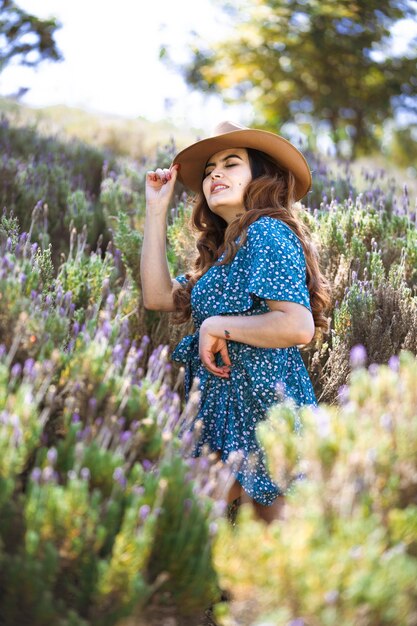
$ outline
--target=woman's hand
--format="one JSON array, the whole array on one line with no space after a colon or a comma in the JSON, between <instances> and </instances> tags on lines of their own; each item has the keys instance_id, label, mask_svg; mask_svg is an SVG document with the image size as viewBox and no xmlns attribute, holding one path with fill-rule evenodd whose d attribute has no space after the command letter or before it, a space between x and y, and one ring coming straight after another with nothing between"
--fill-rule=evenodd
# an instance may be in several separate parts
<instances>
[{"instance_id":1,"label":"woman's hand","mask_svg":"<svg viewBox=\"0 0 417 626\"><path fill-rule=\"evenodd\" d=\"M199 335L199 356L204 366L213 374L225 378L229 378L231 362L229 356L227 346L227 340L222 338L217 337L211 334L207 326L203 323L200 328ZM217 366L215 362L215 356L219 351L225 365L221 366Z\"/></svg>"},{"instance_id":2,"label":"woman's hand","mask_svg":"<svg viewBox=\"0 0 417 626\"><path fill-rule=\"evenodd\" d=\"M154 171L147 171L146 176L145 193L147 210L153 213L167 210L171 197L173 193L179 167L179 164L175 164L170 168L158 168Z\"/></svg>"}]
</instances>

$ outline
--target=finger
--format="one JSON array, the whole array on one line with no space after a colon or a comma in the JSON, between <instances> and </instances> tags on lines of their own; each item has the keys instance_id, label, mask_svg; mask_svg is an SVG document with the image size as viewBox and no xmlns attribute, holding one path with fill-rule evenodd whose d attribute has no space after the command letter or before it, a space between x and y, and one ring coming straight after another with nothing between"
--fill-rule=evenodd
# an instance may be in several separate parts
<instances>
[{"instance_id":1,"label":"finger","mask_svg":"<svg viewBox=\"0 0 417 626\"><path fill-rule=\"evenodd\" d=\"M214 356L212 353L208 353L205 357L202 358L203 365L212 373L219 376L224 377L228 376L228 372L225 372L223 368L216 365Z\"/></svg>"},{"instance_id":2,"label":"finger","mask_svg":"<svg viewBox=\"0 0 417 626\"><path fill-rule=\"evenodd\" d=\"M147 178L152 181L156 182L158 179L158 177L155 171L148 171L146 174Z\"/></svg>"},{"instance_id":3,"label":"finger","mask_svg":"<svg viewBox=\"0 0 417 626\"><path fill-rule=\"evenodd\" d=\"M168 171L168 175L169 179L175 181L177 177L178 173L180 167L179 164L174 164L176 165L171 166L169 170Z\"/></svg>"},{"instance_id":4,"label":"finger","mask_svg":"<svg viewBox=\"0 0 417 626\"><path fill-rule=\"evenodd\" d=\"M224 363L225 363L226 366L231 366L232 364L228 353L227 344L220 349L220 353Z\"/></svg>"},{"instance_id":5,"label":"finger","mask_svg":"<svg viewBox=\"0 0 417 626\"><path fill-rule=\"evenodd\" d=\"M156 168L155 172L162 183L166 183L167 181L167 179L165 171L161 168Z\"/></svg>"}]
</instances>

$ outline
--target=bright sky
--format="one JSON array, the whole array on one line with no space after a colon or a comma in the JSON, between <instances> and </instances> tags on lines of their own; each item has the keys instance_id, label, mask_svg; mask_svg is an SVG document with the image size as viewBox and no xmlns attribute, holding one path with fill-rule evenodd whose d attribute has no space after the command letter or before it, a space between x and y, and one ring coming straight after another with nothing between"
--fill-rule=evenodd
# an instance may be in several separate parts
<instances>
[{"instance_id":1,"label":"bright sky","mask_svg":"<svg viewBox=\"0 0 417 626\"><path fill-rule=\"evenodd\" d=\"M147 2L139 0L30 0L18 0L18 6L42 18L56 16L64 26L56 32L56 41L66 61L59 63L43 62L37 69L9 66L0 76L0 95L15 93L22 86L31 88L21 102L38 107L53 104L64 104L131 117L143 116L151 120L166 119L169 115L177 124L192 125L210 131L222 119L233 119L245 124L250 122L250 111L241 107L225 107L218 98L190 92L179 74L169 70L159 59L159 45L167 44L177 62L187 60L185 43L190 41L189 32L194 28L204 37L220 36L228 30L226 18L211 0L162 0ZM166 109L167 98L172 102L171 109Z\"/></svg>"},{"instance_id":2,"label":"bright sky","mask_svg":"<svg viewBox=\"0 0 417 626\"><path fill-rule=\"evenodd\" d=\"M140 0L18 0L18 6L42 18L56 16L64 26L56 32L56 41L65 58L61 63L42 63L37 69L25 68L13 64L0 74L0 95L15 93L22 86L31 88L21 102L34 106L63 104L130 117L143 116L151 120L171 118L176 124L201 128L209 133L220 120L228 119L250 125L252 114L250 106L227 107L216 97L189 91L180 75L166 67L158 58L160 44L167 44L175 61L179 62L187 60L187 44L190 40L189 32L195 29L204 37L213 40L229 32L232 27L217 6L216 0L159 0L155 3ZM404 22L398 24L395 30L395 52L402 52L417 25ZM167 109L166 102L171 100L171 107Z\"/></svg>"}]
</instances>

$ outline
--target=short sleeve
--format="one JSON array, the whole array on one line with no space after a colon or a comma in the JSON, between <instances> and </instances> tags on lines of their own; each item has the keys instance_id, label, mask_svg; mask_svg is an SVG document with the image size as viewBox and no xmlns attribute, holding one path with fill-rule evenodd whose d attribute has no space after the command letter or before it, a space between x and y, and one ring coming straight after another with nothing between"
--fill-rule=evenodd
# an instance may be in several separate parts
<instances>
[{"instance_id":1,"label":"short sleeve","mask_svg":"<svg viewBox=\"0 0 417 626\"><path fill-rule=\"evenodd\" d=\"M268 216L264 216L248 227L248 237L250 260L250 274L248 292L262 298L280 301L290 301L302 304L311 311L310 297L306 282L306 265L303 248L298 238L289 227L279 220Z\"/></svg>"},{"instance_id":2,"label":"short sleeve","mask_svg":"<svg viewBox=\"0 0 417 626\"><path fill-rule=\"evenodd\" d=\"M185 275L186 274L181 274L179 275L174 277L174 279L178 281L181 284L185 284L189 281L188 280Z\"/></svg>"}]
</instances>

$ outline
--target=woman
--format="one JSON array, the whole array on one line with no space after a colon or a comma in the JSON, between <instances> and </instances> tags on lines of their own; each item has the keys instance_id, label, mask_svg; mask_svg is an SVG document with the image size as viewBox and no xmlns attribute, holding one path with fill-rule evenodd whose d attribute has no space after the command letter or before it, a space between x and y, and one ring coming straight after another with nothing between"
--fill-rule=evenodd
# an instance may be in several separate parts
<instances>
[{"instance_id":1,"label":"woman","mask_svg":"<svg viewBox=\"0 0 417 626\"><path fill-rule=\"evenodd\" d=\"M199 141L178 153L169 169L158 169L147 173L146 182L147 207L141 265L143 295L145 308L176 312L174 323L184 322L192 315L196 332L186 336L176 347L170 358L185 364L185 393L187 401L195 376L201 393L197 418L203 421L203 429L193 455L198 456L204 443L224 462L230 453L240 451L243 458L227 501L252 501L257 516L268 523L282 516L284 492L269 476L265 462L265 451L256 437L256 424L266 418L269 407L289 396L297 405L318 404L298 347L309 344L320 330L328 333L328 321L323 312L330 303L329 284L320 271L317 252L309 237L309 230L297 213L295 202L303 197L311 187L311 174L305 158L290 142L275 134L224 122L218 126L213 136ZM172 279L168 272L165 247L166 212L177 178L198 196L191 215L192 225L200 234L197 244L198 255L189 271Z\"/></svg>"}]
</instances>

